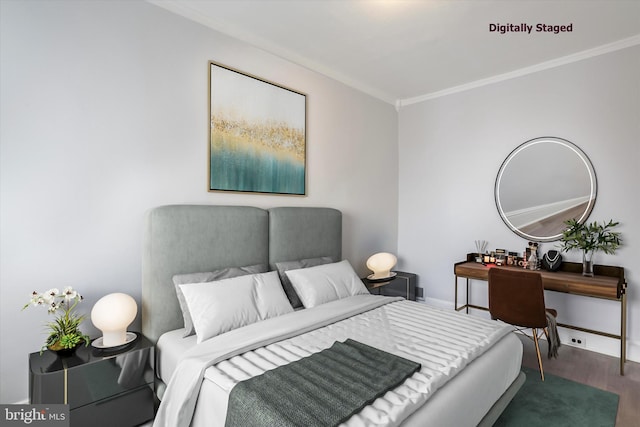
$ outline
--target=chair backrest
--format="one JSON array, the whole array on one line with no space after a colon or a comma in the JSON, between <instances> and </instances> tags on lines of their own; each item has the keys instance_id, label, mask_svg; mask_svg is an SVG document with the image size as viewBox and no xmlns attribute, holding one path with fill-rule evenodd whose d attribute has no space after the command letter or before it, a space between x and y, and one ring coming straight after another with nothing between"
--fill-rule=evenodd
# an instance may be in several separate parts
<instances>
[{"instance_id":1,"label":"chair backrest","mask_svg":"<svg viewBox=\"0 0 640 427\"><path fill-rule=\"evenodd\" d=\"M503 268L491 268L489 272L489 310L492 317L513 325L530 328L544 328L547 324L542 279L540 273L532 271Z\"/></svg>"}]
</instances>

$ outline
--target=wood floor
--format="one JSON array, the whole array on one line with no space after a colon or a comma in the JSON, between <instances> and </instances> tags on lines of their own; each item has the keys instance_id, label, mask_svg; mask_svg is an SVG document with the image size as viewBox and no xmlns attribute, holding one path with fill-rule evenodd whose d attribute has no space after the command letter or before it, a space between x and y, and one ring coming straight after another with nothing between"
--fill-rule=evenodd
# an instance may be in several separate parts
<instances>
[{"instance_id":1,"label":"wood floor","mask_svg":"<svg viewBox=\"0 0 640 427\"><path fill-rule=\"evenodd\" d=\"M626 361L625 366L625 376L619 376L619 359L617 358L565 345L559 349L559 355L557 359L546 359L546 342L542 341L541 346L543 353L543 364L544 372L618 394L620 398L616 422L616 427L640 427L640 363ZM522 365L537 370L538 366L533 342L527 338L519 336L523 343L524 354Z\"/></svg>"},{"instance_id":2,"label":"wood floor","mask_svg":"<svg viewBox=\"0 0 640 427\"><path fill-rule=\"evenodd\" d=\"M577 219L581 218L586 209L589 202L584 203L556 214L542 219L534 223L521 227L519 227L522 232L532 236L551 236L559 234L566 228L565 220L573 218Z\"/></svg>"}]
</instances>

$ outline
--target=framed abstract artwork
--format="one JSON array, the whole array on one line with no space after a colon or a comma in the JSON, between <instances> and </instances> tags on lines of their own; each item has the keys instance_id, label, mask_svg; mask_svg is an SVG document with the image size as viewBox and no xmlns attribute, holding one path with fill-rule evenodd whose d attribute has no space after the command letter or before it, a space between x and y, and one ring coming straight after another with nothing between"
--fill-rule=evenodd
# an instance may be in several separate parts
<instances>
[{"instance_id":1,"label":"framed abstract artwork","mask_svg":"<svg viewBox=\"0 0 640 427\"><path fill-rule=\"evenodd\" d=\"M216 63L209 61L209 113L210 121L209 144L209 191L227 191L297 195L306 195L306 95Z\"/></svg>"}]
</instances>

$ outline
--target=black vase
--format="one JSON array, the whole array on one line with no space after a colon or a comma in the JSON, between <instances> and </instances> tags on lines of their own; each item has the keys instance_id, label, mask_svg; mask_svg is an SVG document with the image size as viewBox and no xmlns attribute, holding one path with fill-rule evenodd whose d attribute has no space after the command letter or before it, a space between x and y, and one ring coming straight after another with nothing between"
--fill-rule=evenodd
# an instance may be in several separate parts
<instances>
[{"instance_id":1,"label":"black vase","mask_svg":"<svg viewBox=\"0 0 640 427\"><path fill-rule=\"evenodd\" d=\"M76 351L79 346L76 346L72 348L65 348L57 350L52 349L51 347L47 347L49 351L51 351L61 357L69 357L75 354Z\"/></svg>"},{"instance_id":2,"label":"black vase","mask_svg":"<svg viewBox=\"0 0 640 427\"><path fill-rule=\"evenodd\" d=\"M69 357L74 355L79 347L84 344L84 340L81 340L77 345L71 348L56 348L55 344L53 345L47 346L47 349L52 352L56 354L60 357Z\"/></svg>"}]
</instances>

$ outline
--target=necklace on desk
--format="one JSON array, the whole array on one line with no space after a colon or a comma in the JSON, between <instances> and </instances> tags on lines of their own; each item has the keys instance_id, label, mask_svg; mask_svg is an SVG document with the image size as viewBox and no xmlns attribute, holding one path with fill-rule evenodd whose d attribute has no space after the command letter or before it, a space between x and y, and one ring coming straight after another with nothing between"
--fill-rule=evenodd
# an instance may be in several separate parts
<instances>
[{"instance_id":1,"label":"necklace on desk","mask_svg":"<svg viewBox=\"0 0 640 427\"><path fill-rule=\"evenodd\" d=\"M553 250L549 250L543 257L543 263L545 268L550 271L554 271L559 268L562 261L562 259L559 251Z\"/></svg>"}]
</instances>

